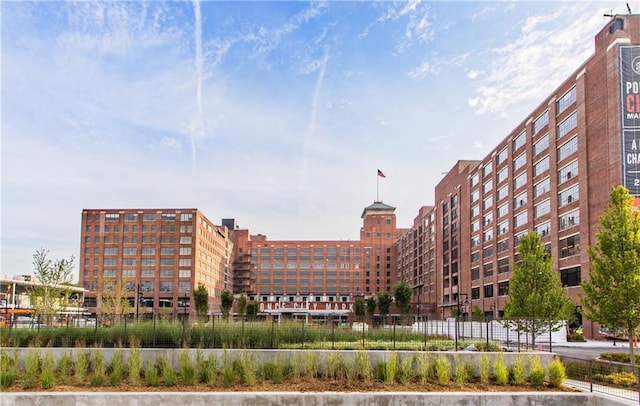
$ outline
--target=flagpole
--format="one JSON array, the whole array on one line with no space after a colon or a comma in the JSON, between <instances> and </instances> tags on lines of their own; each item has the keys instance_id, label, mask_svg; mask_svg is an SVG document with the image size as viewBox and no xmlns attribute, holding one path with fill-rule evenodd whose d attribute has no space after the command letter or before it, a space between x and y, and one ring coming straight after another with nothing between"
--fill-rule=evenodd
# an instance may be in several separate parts
<instances>
[{"instance_id":1,"label":"flagpole","mask_svg":"<svg viewBox=\"0 0 640 406\"><path fill-rule=\"evenodd\" d=\"M379 202L379 180L380 176L377 174L376 173L377 185L376 198L376 202Z\"/></svg>"}]
</instances>

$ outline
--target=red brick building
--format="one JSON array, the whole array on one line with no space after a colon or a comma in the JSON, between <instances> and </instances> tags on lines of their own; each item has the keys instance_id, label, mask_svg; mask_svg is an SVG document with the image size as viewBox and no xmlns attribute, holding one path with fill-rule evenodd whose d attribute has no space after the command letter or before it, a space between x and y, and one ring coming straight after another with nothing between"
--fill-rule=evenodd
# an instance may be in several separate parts
<instances>
[{"instance_id":1,"label":"red brick building","mask_svg":"<svg viewBox=\"0 0 640 406\"><path fill-rule=\"evenodd\" d=\"M589 259L586 247L595 244L599 218L607 206L610 188L623 183L635 196L640 196L640 160L635 147L640 138L640 45L640 15L616 16L595 36L595 53L536 108L481 161L458 161L436 187L432 212L420 212L419 218L435 218L435 298L424 295L426 283L432 290L431 256L418 256L418 262L399 262L399 275L412 275L416 294L422 301L429 300L432 317L448 316L459 301L469 300L468 312L475 308L490 317L502 312L508 295L508 286L513 263L517 258L518 239L530 231L538 231L554 259L554 266L574 303L579 306L580 282L589 277ZM400 239L398 248L430 239L434 231L425 229L423 222L417 222L409 233ZM584 319L584 330L587 337L597 334L599 326Z\"/></svg>"},{"instance_id":2,"label":"red brick building","mask_svg":"<svg viewBox=\"0 0 640 406\"><path fill-rule=\"evenodd\" d=\"M129 300L130 306L125 310L129 315L138 314L142 317L149 317L154 312L174 317L193 311L192 292L202 283L210 294L213 313L218 311L219 297L223 289L232 289L232 266L231 259L233 244L229 238L227 226L215 225L196 209L85 209L82 213L82 222L79 284L89 291L85 296L85 305L94 315L104 312L102 297L119 295Z\"/></svg>"}]
</instances>

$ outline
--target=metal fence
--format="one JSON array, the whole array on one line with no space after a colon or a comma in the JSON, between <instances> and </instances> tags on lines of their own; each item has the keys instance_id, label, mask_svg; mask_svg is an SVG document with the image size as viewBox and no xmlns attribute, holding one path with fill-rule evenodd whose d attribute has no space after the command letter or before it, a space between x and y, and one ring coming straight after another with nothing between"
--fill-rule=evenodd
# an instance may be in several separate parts
<instances>
[{"instance_id":1,"label":"metal fence","mask_svg":"<svg viewBox=\"0 0 640 406\"><path fill-rule=\"evenodd\" d=\"M640 405L640 368L625 364L600 360L586 360L562 356L561 359L566 368L568 384L586 391L603 393L608 395L638 402Z\"/></svg>"},{"instance_id":2,"label":"metal fence","mask_svg":"<svg viewBox=\"0 0 640 406\"><path fill-rule=\"evenodd\" d=\"M434 351L474 349L482 351L553 351L552 343L566 341L566 335L563 329L555 332L541 322L537 323L535 338L526 326L529 320L462 321L454 318L415 322L411 324L372 325L366 320L347 323L338 318L311 322L304 318L288 319L275 317L265 320L224 319L220 316L204 319L198 319L188 314L181 314L176 317L153 316L149 319L119 318L78 318L40 317L28 319L17 319L0 330L1 343L17 345L31 345L35 338L40 345L71 346L79 342L88 345L127 345L133 337L147 347L255 348L297 348L411 350Z\"/></svg>"}]
</instances>

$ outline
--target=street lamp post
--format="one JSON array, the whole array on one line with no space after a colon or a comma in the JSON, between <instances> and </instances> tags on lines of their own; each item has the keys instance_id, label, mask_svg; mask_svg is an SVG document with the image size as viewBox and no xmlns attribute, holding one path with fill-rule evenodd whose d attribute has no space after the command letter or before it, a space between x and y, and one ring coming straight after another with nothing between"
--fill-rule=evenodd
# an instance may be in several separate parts
<instances>
[{"instance_id":1,"label":"street lamp post","mask_svg":"<svg viewBox=\"0 0 640 406\"><path fill-rule=\"evenodd\" d=\"M464 295L465 297L464 305L466 306L466 305L470 304L470 302L468 298L468 294L464 294L458 293L456 297L457 307L457 311L455 323L455 349L457 352L458 346L458 337L459 327L458 327L460 312L460 295Z\"/></svg>"},{"instance_id":2,"label":"street lamp post","mask_svg":"<svg viewBox=\"0 0 640 406\"><path fill-rule=\"evenodd\" d=\"M140 306L142 303L142 295L140 283L138 283L137 285L137 289L136 296L137 294L136 301L136 322L140 321L139 320L139 312Z\"/></svg>"}]
</instances>

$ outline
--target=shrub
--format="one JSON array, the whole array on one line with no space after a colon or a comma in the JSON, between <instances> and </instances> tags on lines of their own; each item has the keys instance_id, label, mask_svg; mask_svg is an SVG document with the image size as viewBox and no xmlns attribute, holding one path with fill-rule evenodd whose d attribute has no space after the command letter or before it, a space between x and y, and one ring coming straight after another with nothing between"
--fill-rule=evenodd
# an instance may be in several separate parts
<instances>
[{"instance_id":1,"label":"shrub","mask_svg":"<svg viewBox=\"0 0 640 406\"><path fill-rule=\"evenodd\" d=\"M84 351L80 351L76 356L74 362L74 373L75 383L78 385L84 385L87 378L89 367L89 355Z\"/></svg>"},{"instance_id":2,"label":"shrub","mask_svg":"<svg viewBox=\"0 0 640 406\"><path fill-rule=\"evenodd\" d=\"M376 361L374 365L373 372L373 376L374 380L380 382L384 382L386 377L386 363L382 361Z\"/></svg>"},{"instance_id":3,"label":"shrub","mask_svg":"<svg viewBox=\"0 0 640 406\"><path fill-rule=\"evenodd\" d=\"M55 361L52 354L49 352L47 352L42 361L41 372L41 385L42 389L49 389L55 386L56 382L55 381L56 368Z\"/></svg>"},{"instance_id":4,"label":"shrub","mask_svg":"<svg viewBox=\"0 0 640 406\"><path fill-rule=\"evenodd\" d=\"M512 382L516 385L522 385L526 382L525 373L525 363L523 357L517 357L514 361L511 367L510 373Z\"/></svg>"},{"instance_id":5,"label":"shrub","mask_svg":"<svg viewBox=\"0 0 640 406\"><path fill-rule=\"evenodd\" d=\"M425 353L421 353L418 357L417 361L417 365L418 375L419 379L422 384L425 384L431 380L432 362L432 358L429 354Z\"/></svg>"},{"instance_id":6,"label":"shrub","mask_svg":"<svg viewBox=\"0 0 640 406\"><path fill-rule=\"evenodd\" d=\"M436 358L433 364L434 369L434 373L437 383L443 386L448 385L451 379L451 365L449 361L445 356L441 355Z\"/></svg>"},{"instance_id":7,"label":"shrub","mask_svg":"<svg viewBox=\"0 0 640 406\"><path fill-rule=\"evenodd\" d=\"M129 353L129 357L127 361L128 369L128 376L129 382L133 385L139 385L140 381L140 375L142 367L141 352L139 347L132 341L132 346Z\"/></svg>"},{"instance_id":8,"label":"shrub","mask_svg":"<svg viewBox=\"0 0 640 406\"><path fill-rule=\"evenodd\" d=\"M73 370L73 358L69 352L64 352L61 356L58 362L57 369L59 380L62 384L66 385L70 383Z\"/></svg>"},{"instance_id":9,"label":"shrub","mask_svg":"<svg viewBox=\"0 0 640 406\"><path fill-rule=\"evenodd\" d=\"M314 378L318 377L318 371L319 357L317 353L313 352L308 352L305 354L304 363L305 375L310 378Z\"/></svg>"},{"instance_id":10,"label":"shrub","mask_svg":"<svg viewBox=\"0 0 640 406\"><path fill-rule=\"evenodd\" d=\"M344 378L344 368L341 355L337 352L332 352L327 355L325 375L325 379L333 379L338 380Z\"/></svg>"},{"instance_id":11,"label":"shrub","mask_svg":"<svg viewBox=\"0 0 640 406\"><path fill-rule=\"evenodd\" d=\"M183 350L179 360L181 374L182 380L184 384L190 386L195 384L196 378L196 368L189 354L188 350Z\"/></svg>"},{"instance_id":12,"label":"shrub","mask_svg":"<svg viewBox=\"0 0 640 406\"><path fill-rule=\"evenodd\" d=\"M257 380L254 367L254 360L245 353L240 356L235 358L233 362L234 368L240 383L251 385L255 384Z\"/></svg>"},{"instance_id":13,"label":"shrub","mask_svg":"<svg viewBox=\"0 0 640 406\"><path fill-rule=\"evenodd\" d=\"M482 384L488 384L490 380L490 361L488 356L486 355L482 355L479 359L479 379Z\"/></svg>"},{"instance_id":14,"label":"shrub","mask_svg":"<svg viewBox=\"0 0 640 406\"><path fill-rule=\"evenodd\" d=\"M144 372L145 372L145 377L146 385L152 387L156 387L159 385L158 368L156 364L152 362L148 362Z\"/></svg>"},{"instance_id":15,"label":"shrub","mask_svg":"<svg viewBox=\"0 0 640 406\"><path fill-rule=\"evenodd\" d=\"M371 362L370 364L369 353L360 351L356 355L356 360L355 365L357 377L361 380L365 382L370 382L372 379Z\"/></svg>"},{"instance_id":16,"label":"shrub","mask_svg":"<svg viewBox=\"0 0 640 406\"><path fill-rule=\"evenodd\" d=\"M533 386L538 387L544 385L545 371L540 362L540 359L537 357L532 357L530 361L530 371L529 380Z\"/></svg>"},{"instance_id":17,"label":"shrub","mask_svg":"<svg viewBox=\"0 0 640 406\"><path fill-rule=\"evenodd\" d=\"M281 362L275 359L275 362L265 362L262 366L262 371L263 369L262 375L266 381L268 380L274 383L282 383L283 379L283 372Z\"/></svg>"},{"instance_id":18,"label":"shrub","mask_svg":"<svg viewBox=\"0 0 640 406\"><path fill-rule=\"evenodd\" d=\"M25 361L25 372L24 377L22 380L22 385L23 389L30 389L36 386L36 382L37 376L40 366L40 357L38 351L33 348L28 354Z\"/></svg>"},{"instance_id":19,"label":"shrub","mask_svg":"<svg viewBox=\"0 0 640 406\"><path fill-rule=\"evenodd\" d=\"M93 351L93 375L90 380L90 386L100 386L104 385L105 375L106 369L104 357L102 351Z\"/></svg>"},{"instance_id":20,"label":"shrub","mask_svg":"<svg viewBox=\"0 0 640 406\"><path fill-rule=\"evenodd\" d=\"M123 355L122 350L117 350L114 354L110 364L109 370L109 381L111 386L116 386L121 383L125 373L124 368Z\"/></svg>"},{"instance_id":21,"label":"shrub","mask_svg":"<svg viewBox=\"0 0 640 406\"><path fill-rule=\"evenodd\" d=\"M414 370L413 366L414 362L414 358L408 355L403 355L405 356L400 357L400 361L399 364L400 368L400 372L398 376L398 379L401 384L406 384L411 381L414 375Z\"/></svg>"},{"instance_id":22,"label":"shrub","mask_svg":"<svg viewBox=\"0 0 640 406\"><path fill-rule=\"evenodd\" d=\"M604 353L600 354L600 358L606 360L615 362L626 363L630 363L630 354L627 352L621 352L617 353ZM640 366L640 355L635 355L635 364Z\"/></svg>"},{"instance_id":23,"label":"shrub","mask_svg":"<svg viewBox=\"0 0 640 406\"><path fill-rule=\"evenodd\" d=\"M396 352L390 355L386 364L385 379L385 383L391 384L395 382L396 378L398 362L398 356Z\"/></svg>"},{"instance_id":24,"label":"shrub","mask_svg":"<svg viewBox=\"0 0 640 406\"><path fill-rule=\"evenodd\" d=\"M566 378L566 373L563 363L558 359L554 359L549 365L549 381L552 387L560 387L563 385Z\"/></svg>"},{"instance_id":25,"label":"shrub","mask_svg":"<svg viewBox=\"0 0 640 406\"><path fill-rule=\"evenodd\" d=\"M214 384L217 377L217 361L216 357L212 354L205 360L201 360L198 366L198 373L199 381L206 384L211 386Z\"/></svg>"},{"instance_id":26,"label":"shrub","mask_svg":"<svg viewBox=\"0 0 640 406\"><path fill-rule=\"evenodd\" d=\"M507 385L509 381L509 373L508 369L505 364L502 355L500 354L494 363L494 373L496 384L501 385Z\"/></svg>"},{"instance_id":27,"label":"shrub","mask_svg":"<svg viewBox=\"0 0 640 406\"><path fill-rule=\"evenodd\" d=\"M164 386L168 387L177 386L177 375L172 363L170 362L162 362L162 374Z\"/></svg>"},{"instance_id":28,"label":"shrub","mask_svg":"<svg viewBox=\"0 0 640 406\"><path fill-rule=\"evenodd\" d=\"M0 371L0 388L7 388L13 385L13 383L17 380L18 376L18 375L17 371L15 367L11 367L7 369L2 369L2 371Z\"/></svg>"},{"instance_id":29,"label":"shrub","mask_svg":"<svg viewBox=\"0 0 640 406\"><path fill-rule=\"evenodd\" d=\"M457 359L455 361L455 382L460 385L471 382L474 376L474 369L472 365L468 363L462 362Z\"/></svg>"},{"instance_id":30,"label":"shrub","mask_svg":"<svg viewBox=\"0 0 640 406\"><path fill-rule=\"evenodd\" d=\"M636 375L630 372L614 372L609 374L595 374L594 377L595 379L606 382L616 385L625 387L629 387L636 386L637 382L637 378Z\"/></svg>"},{"instance_id":31,"label":"shrub","mask_svg":"<svg viewBox=\"0 0 640 406\"><path fill-rule=\"evenodd\" d=\"M234 361L230 359L229 355L225 351L223 358L223 360L221 368L223 384L228 387L236 384L237 379L234 368L233 362Z\"/></svg>"}]
</instances>

